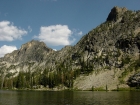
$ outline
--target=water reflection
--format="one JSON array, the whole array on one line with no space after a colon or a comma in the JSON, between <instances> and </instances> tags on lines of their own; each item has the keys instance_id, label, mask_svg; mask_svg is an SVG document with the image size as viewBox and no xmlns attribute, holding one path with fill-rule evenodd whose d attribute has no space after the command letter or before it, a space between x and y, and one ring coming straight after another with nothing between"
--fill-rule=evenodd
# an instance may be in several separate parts
<instances>
[{"instance_id":1,"label":"water reflection","mask_svg":"<svg viewBox=\"0 0 140 105\"><path fill-rule=\"evenodd\" d=\"M76 92L68 91L57 92L45 91L2 91L1 89L0 94L0 105L140 105L140 101L139 99L140 95L139 92L99 92L75 91Z\"/></svg>"},{"instance_id":2,"label":"water reflection","mask_svg":"<svg viewBox=\"0 0 140 105\"><path fill-rule=\"evenodd\" d=\"M11 102L11 105L19 105L18 101L18 97L17 92L13 91L8 92L10 91L0 91L0 105L10 105Z\"/></svg>"},{"instance_id":3,"label":"water reflection","mask_svg":"<svg viewBox=\"0 0 140 105\"><path fill-rule=\"evenodd\" d=\"M40 91L42 92L38 91L20 91L22 92L18 92L18 97L19 105L71 105L73 101L72 102L73 98L73 92L63 92L65 91L61 92L55 92L47 91L49 92L43 91L44 92Z\"/></svg>"}]
</instances>

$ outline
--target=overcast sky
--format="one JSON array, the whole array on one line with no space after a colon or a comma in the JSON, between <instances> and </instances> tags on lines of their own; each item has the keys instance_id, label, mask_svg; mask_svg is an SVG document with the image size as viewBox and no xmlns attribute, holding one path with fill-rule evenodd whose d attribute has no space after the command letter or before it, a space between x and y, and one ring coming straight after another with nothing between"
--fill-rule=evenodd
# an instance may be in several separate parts
<instances>
[{"instance_id":1,"label":"overcast sky","mask_svg":"<svg viewBox=\"0 0 140 105\"><path fill-rule=\"evenodd\" d=\"M19 49L21 45L28 42L29 41L34 40L32 39L37 40L45 42L47 46L53 49L59 50L66 45L74 45L79 41L82 36L86 34L91 30L99 25L105 21L111 9L115 6L125 7L132 10L140 10L140 0L0 0L0 57L4 57L4 54L12 52L14 50Z\"/></svg>"}]
</instances>

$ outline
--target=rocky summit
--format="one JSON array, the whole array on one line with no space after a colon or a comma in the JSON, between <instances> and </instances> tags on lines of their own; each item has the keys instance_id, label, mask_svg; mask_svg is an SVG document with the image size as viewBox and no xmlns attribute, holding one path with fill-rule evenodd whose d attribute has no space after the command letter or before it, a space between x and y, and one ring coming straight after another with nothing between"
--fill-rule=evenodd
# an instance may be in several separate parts
<instances>
[{"instance_id":1,"label":"rocky summit","mask_svg":"<svg viewBox=\"0 0 140 105\"><path fill-rule=\"evenodd\" d=\"M80 41L74 46L66 46L59 51L55 51L47 47L44 42L41 42L33 40L21 46L21 48L9 54L7 54L2 58L0 58L0 80L1 88L39 88L43 87L47 89L47 88L58 89L63 89L70 88L68 89L88 90L115 90L121 88L138 87L140 82L140 74L139 76L140 70L140 11L131 11L124 7L123 8L117 7L113 7L108 16L105 22L101 24L82 37Z\"/></svg>"}]
</instances>

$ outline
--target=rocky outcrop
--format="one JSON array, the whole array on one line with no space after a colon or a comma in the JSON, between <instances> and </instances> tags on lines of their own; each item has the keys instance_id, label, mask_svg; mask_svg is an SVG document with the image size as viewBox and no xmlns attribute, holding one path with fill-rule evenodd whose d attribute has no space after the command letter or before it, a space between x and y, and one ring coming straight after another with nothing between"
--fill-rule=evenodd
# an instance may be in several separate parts
<instances>
[{"instance_id":1,"label":"rocky outcrop","mask_svg":"<svg viewBox=\"0 0 140 105\"><path fill-rule=\"evenodd\" d=\"M134 87L139 87L140 85L140 72L136 74L129 78L128 83L129 86Z\"/></svg>"},{"instance_id":2,"label":"rocky outcrop","mask_svg":"<svg viewBox=\"0 0 140 105\"><path fill-rule=\"evenodd\" d=\"M115 22L121 18L122 18L122 15L128 10L124 7L122 8L115 6L111 11L109 14L108 19L107 17L107 21L115 21Z\"/></svg>"}]
</instances>

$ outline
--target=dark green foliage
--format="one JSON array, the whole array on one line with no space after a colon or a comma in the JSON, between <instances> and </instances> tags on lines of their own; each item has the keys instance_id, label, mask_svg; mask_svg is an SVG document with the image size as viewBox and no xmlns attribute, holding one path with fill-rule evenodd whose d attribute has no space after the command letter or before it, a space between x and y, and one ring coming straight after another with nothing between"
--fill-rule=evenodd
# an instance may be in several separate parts
<instances>
[{"instance_id":1,"label":"dark green foliage","mask_svg":"<svg viewBox=\"0 0 140 105\"><path fill-rule=\"evenodd\" d=\"M81 68L80 71L82 74L88 74L92 72L93 70L93 64L89 62L91 61L87 60L85 63L84 58L80 60L80 64Z\"/></svg>"},{"instance_id":2,"label":"dark green foliage","mask_svg":"<svg viewBox=\"0 0 140 105\"><path fill-rule=\"evenodd\" d=\"M131 58L127 57L123 58L122 59L123 66L124 65L129 63Z\"/></svg>"},{"instance_id":3,"label":"dark green foliage","mask_svg":"<svg viewBox=\"0 0 140 105\"><path fill-rule=\"evenodd\" d=\"M132 67L137 71L140 67L140 59L136 60L135 62L131 64L131 68Z\"/></svg>"},{"instance_id":4,"label":"dark green foliage","mask_svg":"<svg viewBox=\"0 0 140 105\"><path fill-rule=\"evenodd\" d=\"M46 87L48 83L48 75L47 77L48 73L47 69L46 68L43 72L42 76L41 77L41 84L45 86Z\"/></svg>"},{"instance_id":5,"label":"dark green foliage","mask_svg":"<svg viewBox=\"0 0 140 105\"><path fill-rule=\"evenodd\" d=\"M25 86L25 80L24 73L23 72L19 72L19 74L17 78L17 80L16 87L19 88L24 88Z\"/></svg>"}]
</instances>

